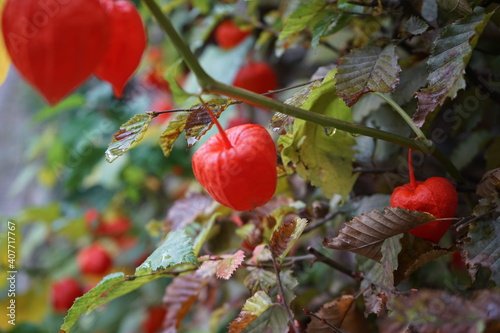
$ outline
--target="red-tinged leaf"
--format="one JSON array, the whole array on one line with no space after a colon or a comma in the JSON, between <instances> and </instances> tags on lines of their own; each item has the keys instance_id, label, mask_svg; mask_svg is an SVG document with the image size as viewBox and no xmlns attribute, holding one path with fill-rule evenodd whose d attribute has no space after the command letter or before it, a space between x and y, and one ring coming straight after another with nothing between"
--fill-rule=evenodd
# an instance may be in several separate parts
<instances>
[{"instance_id":1,"label":"red-tinged leaf","mask_svg":"<svg viewBox=\"0 0 500 333\"><path fill-rule=\"evenodd\" d=\"M243 250L238 250L235 254L231 255L223 255L220 257L224 258L217 264L216 273L217 277L224 279L229 279L236 269L239 268L245 257Z\"/></svg>"},{"instance_id":2,"label":"red-tinged leaf","mask_svg":"<svg viewBox=\"0 0 500 333\"><path fill-rule=\"evenodd\" d=\"M491 289L478 292L468 299L453 295L445 291L424 289L413 293L407 297L400 297L394 298L390 301L391 313L385 318L381 322L380 332L444 332L463 333L482 332L485 327L489 325L495 325L498 329L500 308L500 291ZM415 320L415 314L418 314L418 320Z\"/></svg>"},{"instance_id":3,"label":"red-tinged leaf","mask_svg":"<svg viewBox=\"0 0 500 333\"><path fill-rule=\"evenodd\" d=\"M471 240L466 244L465 251L465 260L472 278L472 279L476 279L476 274L480 267L484 267L491 271L491 280L495 282L497 286L500 286L500 218L486 218L478 221L470 226L468 237Z\"/></svg>"},{"instance_id":4,"label":"red-tinged leaf","mask_svg":"<svg viewBox=\"0 0 500 333\"><path fill-rule=\"evenodd\" d=\"M199 215L208 215L213 211L209 208L213 205L213 200L210 196L202 194L192 194L189 196L182 199L175 200L172 206L168 211L166 219L166 225L172 230L177 230L185 228L188 224L193 222Z\"/></svg>"},{"instance_id":5,"label":"red-tinged leaf","mask_svg":"<svg viewBox=\"0 0 500 333\"><path fill-rule=\"evenodd\" d=\"M386 207L383 215L381 212L374 210L369 213L358 216L346 223L340 231L338 236L332 239L325 239L322 244L328 248L351 251L377 261L382 260L381 246L384 240L391 237L409 230L426 223L435 220L435 217L427 213L407 210L399 207L393 208Z\"/></svg>"},{"instance_id":6,"label":"red-tinged leaf","mask_svg":"<svg viewBox=\"0 0 500 333\"><path fill-rule=\"evenodd\" d=\"M328 303L324 304L316 314L320 318L327 322L329 324L340 329L344 332L369 332L369 327L367 322L361 311L356 306L354 297L351 295L344 295ZM331 333L333 329L324 322L316 317L312 317L311 322L308 324L306 332L309 333Z\"/></svg>"},{"instance_id":7,"label":"red-tinged leaf","mask_svg":"<svg viewBox=\"0 0 500 333\"><path fill-rule=\"evenodd\" d=\"M114 134L114 136L105 153L106 159L110 164L112 162L132 148L142 139L153 117L147 114L140 114L134 116L127 122L121 126L118 132Z\"/></svg>"},{"instance_id":8,"label":"red-tinged leaf","mask_svg":"<svg viewBox=\"0 0 500 333\"><path fill-rule=\"evenodd\" d=\"M164 322L164 327L167 332L176 332L185 317L198 298L199 294L208 283L209 278L203 276L197 272L195 272L182 276L176 277L167 288L165 297L163 298L163 302L167 310L167 315Z\"/></svg>"},{"instance_id":9,"label":"red-tinged leaf","mask_svg":"<svg viewBox=\"0 0 500 333\"><path fill-rule=\"evenodd\" d=\"M458 91L464 88L466 84L463 76L473 50L480 35L494 12L487 13L484 9L477 7L477 10L472 14L452 24L443 30L435 42L433 51L427 63L429 72L428 82L428 86L417 93L418 103L418 108L413 117L413 121L418 127L422 126L425 122L427 115L432 112L445 101L447 97L455 98Z\"/></svg>"},{"instance_id":10,"label":"red-tinged leaf","mask_svg":"<svg viewBox=\"0 0 500 333\"><path fill-rule=\"evenodd\" d=\"M399 82L399 73L401 69L398 64L398 58L395 52L395 45L390 45L383 48L372 45L360 50L354 50L348 55L341 59L336 76L337 81L335 85L339 95L349 107L357 102L361 96L369 92L379 92L386 93L393 92L396 86Z\"/></svg>"},{"instance_id":11,"label":"red-tinged leaf","mask_svg":"<svg viewBox=\"0 0 500 333\"><path fill-rule=\"evenodd\" d=\"M160 136L159 141L160 146L165 157L169 157L172 150L175 142L184 130L186 125L186 121L189 115L188 111L176 115L174 119L170 120L167 127Z\"/></svg>"},{"instance_id":12,"label":"red-tinged leaf","mask_svg":"<svg viewBox=\"0 0 500 333\"><path fill-rule=\"evenodd\" d=\"M283 223L280 227L274 231L270 240L270 248L272 253L274 257L278 262L282 262L290 250L295 244L305 228L307 224L307 219L296 218L295 220L288 222Z\"/></svg>"},{"instance_id":13,"label":"red-tinged leaf","mask_svg":"<svg viewBox=\"0 0 500 333\"><path fill-rule=\"evenodd\" d=\"M270 328L272 333L284 333L288 331L288 319L284 310L281 306L275 305L269 296L262 291L258 291L246 301L244 306L236 319L231 322L228 332L231 333L258 333L267 332Z\"/></svg>"}]
</instances>

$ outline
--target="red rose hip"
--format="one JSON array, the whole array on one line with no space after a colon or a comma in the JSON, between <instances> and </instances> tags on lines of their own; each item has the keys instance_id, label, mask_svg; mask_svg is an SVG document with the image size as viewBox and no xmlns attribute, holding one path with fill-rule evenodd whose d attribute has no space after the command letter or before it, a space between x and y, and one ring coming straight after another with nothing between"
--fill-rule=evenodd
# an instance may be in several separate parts
<instances>
[{"instance_id":1,"label":"red rose hip","mask_svg":"<svg viewBox=\"0 0 500 333\"><path fill-rule=\"evenodd\" d=\"M249 124L244 124L229 129L213 136L193 155L192 164L195 177L213 198L220 203L237 211L251 210L268 202L276 191L277 177L276 165L277 161L276 150L273 139L265 128L259 125Z\"/></svg>"},{"instance_id":2,"label":"red rose hip","mask_svg":"<svg viewBox=\"0 0 500 333\"><path fill-rule=\"evenodd\" d=\"M231 20L230 19L226 19L218 25L215 31L215 39L217 44L223 49L231 49L235 47L243 41L246 37L250 35L251 31L242 29Z\"/></svg>"},{"instance_id":3,"label":"red rose hip","mask_svg":"<svg viewBox=\"0 0 500 333\"><path fill-rule=\"evenodd\" d=\"M108 272L111 267L112 267L113 261L111 257L107 251L98 243L94 243L83 249L78 253L77 258L77 262L81 272L87 275L94 275L98 276L103 275Z\"/></svg>"},{"instance_id":4,"label":"red rose hip","mask_svg":"<svg viewBox=\"0 0 500 333\"><path fill-rule=\"evenodd\" d=\"M391 207L400 207L411 210L426 212L431 214L439 219L455 217L458 204L458 196L455 188L450 181L445 178L439 177L431 177L424 181L416 181L413 172L411 154L411 149L409 152L408 159L410 178L410 183L404 185L396 188L393 192L390 199ZM438 243L448 229L451 224L451 220L435 220L408 231L414 235L426 239L435 243Z\"/></svg>"},{"instance_id":5,"label":"red rose hip","mask_svg":"<svg viewBox=\"0 0 500 333\"><path fill-rule=\"evenodd\" d=\"M233 82L234 86L241 88L260 94L266 93L270 91L278 89L278 78L273 68L265 62L252 62L245 65L239 70Z\"/></svg>"}]
</instances>

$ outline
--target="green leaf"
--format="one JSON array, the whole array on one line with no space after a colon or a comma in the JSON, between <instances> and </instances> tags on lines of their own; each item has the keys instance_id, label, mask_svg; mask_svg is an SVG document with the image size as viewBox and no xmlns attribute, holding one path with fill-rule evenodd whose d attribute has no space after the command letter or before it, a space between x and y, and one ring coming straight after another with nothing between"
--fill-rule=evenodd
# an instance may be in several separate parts
<instances>
[{"instance_id":1,"label":"green leaf","mask_svg":"<svg viewBox=\"0 0 500 333\"><path fill-rule=\"evenodd\" d=\"M57 115L70 110L75 109L85 104L85 99L83 95L77 94L72 94L64 99L59 103L54 106L47 106L43 108L37 113L33 119L33 121L37 122L49 119Z\"/></svg>"},{"instance_id":2,"label":"green leaf","mask_svg":"<svg viewBox=\"0 0 500 333\"><path fill-rule=\"evenodd\" d=\"M265 332L270 328L272 332L283 332L287 331L288 321L285 310L281 306L274 305L270 297L262 291L258 291L246 301L244 306L237 318L229 325L229 333L260 333Z\"/></svg>"},{"instance_id":3,"label":"green leaf","mask_svg":"<svg viewBox=\"0 0 500 333\"><path fill-rule=\"evenodd\" d=\"M292 247L295 245L307 224L307 219L297 218L292 221L286 222L282 224L274 231L270 240L270 248L273 255L276 260L281 263L284 259Z\"/></svg>"},{"instance_id":4,"label":"green leaf","mask_svg":"<svg viewBox=\"0 0 500 333\"><path fill-rule=\"evenodd\" d=\"M196 264L198 263L193 252L193 248L192 239L186 234L184 230L176 230L168 233L166 238L162 245L155 250L136 270L136 274L139 275L150 273L169 268L180 264L187 263Z\"/></svg>"},{"instance_id":5,"label":"green leaf","mask_svg":"<svg viewBox=\"0 0 500 333\"><path fill-rule=\"evenodd\" d=\"M357 177L353 172L354 152L352 148L355 144L355 140L351 134L333 129L326 130L321 126L299 119L295 119L292 133L280 136L277 144L282 148L281 152L283 163L289 174L296 170L300 177L311 182L315 186L321 186L323 192L328 198L337 192L344 198L348 195ZM348 121L352 121L350 110L335 94L334 79L335 71L331 71L324 80L321 86L313 91L303 106L307 110Z\"/></svg>"},{"instance_id":6,"label":"green leaf","mask_svg":"<svg viewBox=\"0 0 500 333\"><path fill-rule=\"evenodd\" d=\"M396 54L394 45L389 45L382 49L378 46L370 45L360 50L354 50L348 55L342 58L338 67L338 72L336 76L337 81L335 85L338 91L338 95L345 101L348 106L351 106L357 102L361 96L369 92L379 92L386 93L393 92L396 86L399 82L399 72L402 70L398 64L398 58Z\"/></svg>"},{"instance_id":7,"label":"green leaf","mask_svg":"<svg viewBox=\"0 0 500 333\"><path fill-rule=\"evenodd\" d=\"M453 99L459 90L465 88L466 83L463 77L465 70L478 39L494 12L487 13L484 9L477 7L474 13L452 24L443 30L434 43L434 47L431 56L427 62L429 74L428 79L428 86L422 89L417 93L418 103L418 108L413 117L414 123L418 126L422 126L428 114L432 112L439 106L449 97Z\"/></svg>"},{"instance_id":8,"label":"green leaf","mask_svg":"<svg viewBox=\"0 0 500 333\"><path fill-rule=\"evenodd\" d=\"M464 141L457 144L451 154L450 158L451 162L455 165L458 170L461 170L471 163L487 142L493 135L492 133L486 130L478 130L480 131L473 132L467 137L466 137Z\"/></svg>"},{"instance_id":9,"label":"green leaf","mask_svg":"<svg viewBox=\"0 0 500 333\"><path fill-rule=\"evenodd\" d=\"M500 286L500 218L495 219L483 219L472 225L469 230L468 238L470 238L470 242L466 243L465 250L466 256L465 261L468 265L469 271L473 279L476 277L476 274L480 266L484 267L490 270L492 274L490 279L495 282L497 286Z\"/></svg>"},{"instance_id":10,"label":"green leaf","mask_svg":"<svg viewBox=\"0 0 500 333\"><path fill-rule=\"evenodd\" d=\"M302 31L307 28L310 24L312 22L318 18L328 5L327 1L321 0L313 0L311 1L303 2L287 19L278 39L282 40L286 38L291 35L296 34Z\"/></svg>"},{"instance_id":11,"label":"green leaf","mask_svg":"<svg viewBox=\"0 0 500 333\"><path fill-rule=\"evenodd\" d=\"M142 139L146 131L153 116L148 114L140 114L134 116L127 122L121 126L119 131L115 134L105 153L107 162L111 163L112 162L132 148Z\"/></svg>"},{"instance_id":12,"label":"green leaf","mask_svg":"<svg viewBox=\"0 0 500 333\"><path fill-rule=\"evenodd\" d=\"M251 272L246 276L244 281L244 285L248 287L252 294L256 293L258 291L262 291L267 293L274 287L275 287L277 282L276 278L276 274L273 272L258 268L249 271Z\"/></svg>"},{"instance_id":13,"label":"green leaf","mask_svg":"<svg viewBox=\"0 0 500 333\"><path fill-rule=\"evenodd\" d=\"M285 301L285 304L289 307L292 302L296 297L294 290L298 285L299 284L298 280L294 277L293 272L293 270L289 269L285 270L283 270L279 272L281 282L282 284Z\"/></svg>"}]
</instances>

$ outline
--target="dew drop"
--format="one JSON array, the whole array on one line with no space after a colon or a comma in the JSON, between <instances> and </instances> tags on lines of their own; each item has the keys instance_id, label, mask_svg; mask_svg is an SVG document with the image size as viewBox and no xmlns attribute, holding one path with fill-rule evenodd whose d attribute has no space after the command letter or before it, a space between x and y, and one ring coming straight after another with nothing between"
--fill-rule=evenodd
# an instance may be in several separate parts
<instances>
[{"instance_id":1,"label":"dew drop","mask_svg":"<svg viewBox=\"0 0 500 333\"><path fill-rule=\"evenodd\" d=\"M329 136L332 136L336 134L337 128L327 127L325 127L324 130L325 130L325 134Z\"/></svg>"}]
</instances>

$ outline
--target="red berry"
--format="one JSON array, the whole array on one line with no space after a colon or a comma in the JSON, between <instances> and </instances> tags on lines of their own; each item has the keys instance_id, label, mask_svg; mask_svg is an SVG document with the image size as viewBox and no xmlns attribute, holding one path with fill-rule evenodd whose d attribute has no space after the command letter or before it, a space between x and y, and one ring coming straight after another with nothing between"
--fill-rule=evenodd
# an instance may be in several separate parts
<instances>
[{"instance_id":1,"label":"red berry","mask_svg":"<svg viewBox=\"0 0 500 333\"><path fill-rule=\"evenodd\" d=\"M130 1L119 0L115 2L106 0L103 3L111 23L111 36L109 45L103 58L96 68L94 72L97 77L112 84L115 97L120 98L125 85L137 68L140 62L146 46L146 35L141 18L135 6Z\"/></svg>"},{"instance_id":2,"label":"red berry","mask_svg":"<svg viewBox=\"0 0 500 333\"><path fill-rule=\"evenodd\" d=\"M105 249L99 243L94 243L83 249L78 252L77 258L77 262L81 272L88 275L103 275L108 272L111 267L112 267L113 261L111 257Z\"/></svg>"},{"instance_id":3,"label":"red berry","mask_svg":"<svg viewBox=\"0 0 500 333\"><path fill-rule=\"evenodd\" d=\"M105 54L110 36L110 30L109 20L103 8L98 0L47 1L33 0L8 0L5 5L2 18L2 32L8 52L15 66L24 78L38 90L50 104L57 103L91 75L97 65Z\"/></svg>"},{"instance_id":4,"label":"red berry","mask_svg":"<svg viewBox=\"0 0 500 333\"><path fill-rule=\"evenodd\" d=\"M215 38L216 42L221 48L226 49L230 49L236 46L249 35L250 35L251 31L249 30L243 30L238 26L231 20L225 20L218 25L215 31Z\"/></svg>"},{"instance_id":5,"label":"red berry","mask_svg":"<svg viewBox=\"0 0 500 333\"><path fill-rule=\"evenodd\" d=\"M142 327L143 333L156 333L161 327L167 313L167 310L162 306L151 307L148 311L147 316L143 322Z\"/></svg>"},{"instance_id":6,"label":"red berry","mask_svg":"<svg viewBox=\"0 0 500 333\"><path fill-rule=\"evenodd\" d=\"M53 309L57 312L63 313L70 309L73 304L75 299L83 295L83 289L79 282L76 279L69 277L55 281L51 286L51 301Z\"/></svg>"},{"instance_id":7,"label":"red berry","mask_svg":"<svg viewBox=\"0 0 500 333\"><path fill-rule=\"evenodd\" d=\"M238 211L251 210L268 202L275 192L277 181L276 166L277 162L276 149L272 138L266 129L260 125L246 124L231 128L210 138L193 156L192 164L195 177L214 199L224 205Z\"/></svg>"},{"instance_id":8,"label":"red berry","mask_svg":"<svg viewBox=\"0 0 500 333\"><path fill-rule=\"evenodd\" d=\"M450 218L455 216L458 204L458 196L456 190L448 179L440 177L432 177L423 182L415 180L413 173L411 158L411 149L409 155L410 183L404 185L396 188L392 194L390 200L391 207L400 207L411 210L426 212L431 214L437 218ZM426 239L435 243L438 243L450 226L452 220L442 220L438 221L432 221L408 231L414 235Z\"/></svg>"},{"instance_id":9,"label":"red berry","mask_svg":"<svg viewBox=\"0 0 500 333\"><path fill-rule=\"evenodd\" d=\"M242 67L237 74L234 80L233 85L259 94L266 93L273 90L276 90L278 86L278 79L276 74L273 68L268 64L264 62L252 62Z\"/></svg>"},{"instance_id":10,"label":"red berry","mask_svg":"<svg viewBox=\"0 0 500 333\"><path fill-rule=\"evenodd\" d=\"M104 219L101 224L99 228L99 235L104 236L117 238L115 237L121 237L127 233L131 227L131 222L127 217L119 216L109 220Z\"/></svg>"}]
</instances>

